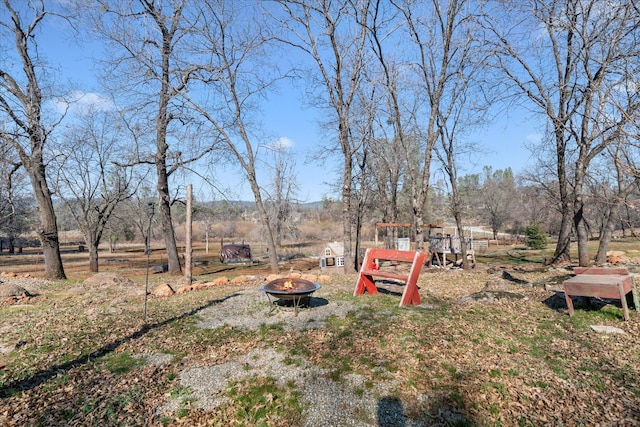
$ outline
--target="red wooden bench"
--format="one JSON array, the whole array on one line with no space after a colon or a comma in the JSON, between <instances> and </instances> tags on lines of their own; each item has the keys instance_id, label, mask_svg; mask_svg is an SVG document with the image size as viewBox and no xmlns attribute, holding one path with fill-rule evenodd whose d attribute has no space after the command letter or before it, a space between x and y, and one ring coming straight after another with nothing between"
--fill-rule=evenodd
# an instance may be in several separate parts
<instances>
[{"instance_id":1,"label":"red wooden bench","mask_svg":"<svg viewBox=\"0 0 640 427\"><path fill-rule=\"evenodd\" d=\"M569 311L570 316L574 315L574 310L571 296L577 296L620 299L625 320L629 321L629 315L626 295L631 291L636 311L640 311L640 306L637 289L634 281L626 268L579 267L573 269L577 276L564 281L565 297Z\"/></svg>"},{"instance_id":2,"label":"red wooden bench","mask_svg":"<svg viewBox=\"0 0 640 427\"><path fill-rule=\"evenodd\" d=\"M401 251L387 249L369 248L366 252L358 277L354 292L354 296L363 294L365 290L370 294L377 294L378 290L375 284L374 277L379 277L397 280L405 283L404 289L400 303L400 307L413 304L418 305L421 303L417 285L417 282L423 266L427 258L427 254L423 252ZM408 274L399 274L396 272L380 270L378 266L380 261L386 261L412 263Z\"/></svg>"}]
</instances>

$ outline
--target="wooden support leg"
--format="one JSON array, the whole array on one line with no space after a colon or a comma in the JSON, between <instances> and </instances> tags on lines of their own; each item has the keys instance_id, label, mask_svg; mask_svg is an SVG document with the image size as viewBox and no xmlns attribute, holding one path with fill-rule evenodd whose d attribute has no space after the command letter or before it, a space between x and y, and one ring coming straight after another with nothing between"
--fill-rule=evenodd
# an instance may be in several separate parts
<instances>
[{"instance_id":1,"label":"wooden support leg","mask_svg":"<svg viewBox=\"0 0 640 427\"><path fill-rule=\"evenodd\" d=\"M574 315L574 309L571 297L572 296L568 295L565 291L565 298L567 303L569 314L570 317Z\"/></svg>"},{"instance_id":2,"label":"wooden support leg","mask_svg":"<svg viewBox=\"0 0 640 427\"><path fill-rule=\"evenodd\" d=\"M635 281L632 277L632 293L634 305L637 312L640 312L640 299L639 297L638 292Z\"/></svg>"},{"instance_id":3,"label":"wooden support leg","mask_svg":"<svg viewBox=\"0 0 640 427\"><path fill-rule=\"evenodd\" d=\"M365 290L371 294L377 294L378 291L372 276L365 275L363 273L371 264L374 260L372 254L373 252L369 249L367 249L363 262L362 266L359 273L358 278L354 292L354 296L363 294Z\"/></svg>"},{"instance_id":4,"label":"wooden support leg","mask_svg":"<svg viewBox=\"0 0 640 427\"><path fill-rule=\"evenodd\" d=\"M426 253L417 252L414 259L405 287L401 300L400 306L411 305L420 305L421 303L417 282L423 266L426 261Z\"/></svg>"},{"instance_id":5,"label":"wooden support leg","mask_svg":"<svg viewBox=\"0 0 640 427\"><path fill-rule=\"evenodd\" d=\"M370 294L378 294L378 291L372 276L365 275L360 273L359 276L354 293L354 296L364 294L365 290Z\"/></svg>"},{"instance_id":6,"label":"wooden support leg","mask_svg":"<svg viewBox=\"0 0 640 427\"><path fill-rule=\"evenodd\" d=\"M619 285L620 298L623 311L623 313L625 321L629 321L630 319L629 315L627 302L626 298L626 294L624 290L624 286L622 282Z\"/></svg>"},{"instance_id":7,"label":"wooden support leg","mask_svg":"<svg viewBox=\"0 0 640 427\"><path fill-rule=\"evenodd\" d=\"M401 299L400 306L415 305L421 305L420 295L419 297L419 291L415 283L411 284L407 283Z\"/></svg>"}]
</instances>

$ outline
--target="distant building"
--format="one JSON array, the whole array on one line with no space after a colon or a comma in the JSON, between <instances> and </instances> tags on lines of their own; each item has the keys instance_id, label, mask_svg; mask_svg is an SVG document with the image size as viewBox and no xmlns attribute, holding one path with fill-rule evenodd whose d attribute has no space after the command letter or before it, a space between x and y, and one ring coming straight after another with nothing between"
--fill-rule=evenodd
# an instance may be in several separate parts
<instances>
[{"instance_id":1,"label":"distant building","mask_svg":"<svg viewBox=\"0 0 640 427\"><path fill-rule=\"evenodd\" d=\"M331 243L328 243L321 252L319 261L321 271L326 271L336 269L343 269L345 264L344 255L344 247L342 242L335 242Z\"/></svg>"}]
</instances>

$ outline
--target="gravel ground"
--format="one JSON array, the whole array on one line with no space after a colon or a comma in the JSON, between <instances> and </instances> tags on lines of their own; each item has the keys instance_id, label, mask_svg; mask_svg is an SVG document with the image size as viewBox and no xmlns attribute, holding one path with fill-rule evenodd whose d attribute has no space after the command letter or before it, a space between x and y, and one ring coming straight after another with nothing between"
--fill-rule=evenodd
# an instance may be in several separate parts
<instances>
[{"instance_id":1,"label":"gravel ground","mask_svg":"<svg viewBox=\"0 0 640 427\"><path fill-rule=\"evenodd\" d=\"M304 415L304 427L364 426L422 426L404 416L402 403L389 394L396 385L393 379L376 383L373 387L366 387L364 377L353 374L343 377L340 382L333 381L326 370L311 364L304 357L297 357L296 363L284 363L285 355L268 347L253 351L227 363L211 366L200 366L185 370L179 374L180 385L191 390L191 394L173 399L158 409L158 415L177 411L185 401L192 401L191 405L205 410L214 408L225 401L224 392L229 382L246 380L255 375L276 378L279 384L284 386L291 381L295 382L305 409ZM307 307L300 309L297 315L292 307L282 307L276 304L271 304L266 295L258 290L251 289L242 291L218 305L202 310L199 314L202 319L197 326L203 328L217 328L225 325L256 330L261 326L282 322L286 328L298 329L323 328L328 316L344 317L356 308L350 304L325 298L320 290L312 296ZM147 361L161 363L166 360L160 355L149 355Z\"/></svg>"},{"instance_id":2,"label":"gravel ground","mask_svg":"<svg viewBox=\"0 0 640 427\"><path fill-rule=\"evenodd\" d=\"M395 384L391 381L377 384L371 389L365 388L365 379L361 376L352 374L344 377L340 383L329 379L325 370L309 364L306 360L302 359L295 365L284 363L284 355L272 349L251 350L251 352L233 361L219 365L198 367L184 371L179 375L181 386L191 388L192 394L174 399L159 409L158 413L176 412L183 401L195 400L192 405L206 410L214 408L225 401L224 391L229 382L250 379L257 371L260 376L277 378L279 384L285 386L289 381L294 381L302 396L302 401L305 408L304 419L304 427L367 426L419 426L404 416L400 402L391 397L376 398L375 396L386 396ZM355 393L356 389L367 389L367 393ZM251 370L246 369L247 365L253 366Z\"/></svg>"},{"instance_id":3,"label":"gravel ground","mask_svg":"<svg viewBox=\"0 0 640 427\"><path fill-rule=\"evenodd\" d=\"M307 305L299 309L297 314L289 301L286 305L274 300L269 300L266 294L256 289L243 290L220 304L202 310L199 314L203 319L197 326L204 329L212 329L227 325L228 326L257 330L261 325L270 325L282 322L285 327L293 329L310 329L324 327L326 318L331 315L343 317L356 308L352 305L344 302L336 301L329 302L322 290L318 291L311 296Z\"/></svg>"}]
</instances>

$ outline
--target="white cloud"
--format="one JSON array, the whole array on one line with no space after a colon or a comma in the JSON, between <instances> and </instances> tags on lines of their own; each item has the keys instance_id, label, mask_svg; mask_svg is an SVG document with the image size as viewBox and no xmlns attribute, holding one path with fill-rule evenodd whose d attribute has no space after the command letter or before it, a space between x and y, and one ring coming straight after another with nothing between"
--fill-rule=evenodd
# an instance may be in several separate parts
<instances>
[{"instance_id":1,"label":"white cloud","mask_svg":"<svg viewBox=\"0 0 640 427\"><path fill-rule=\"evenodd\" d=\"M274 141L270 144L270 148L274 149L275 150L284 150L293 148L294 144L293 140L290 139L286 137L280 137L280 138Z\"/></svg>"},{"instance_id":2,"label":"white cloud","mask_svg":"<svg viewBox=\"0 0 640 427\"><path fill-rule=\"evenodd\" d=\"M110 110L114 108L113 102L109 99L95 92L87 92L75 91L71 93L71 99L74 104L81 110L92 108L102 111Z\"/></svg>"},{"instance_id":3,"label":"white cloud","mask_svg":"<svg viewBox=\"0 0 640 427\"><path fill-rule=\"evenodd\" d=\"M82 115L83 114L90 110L97 111L105 111L112 110L115 106L111 100L95 92L72 91L67 99L59 99L54 103L56 110L60 113L69 112Z\"/></svg>"}]
</instances>

